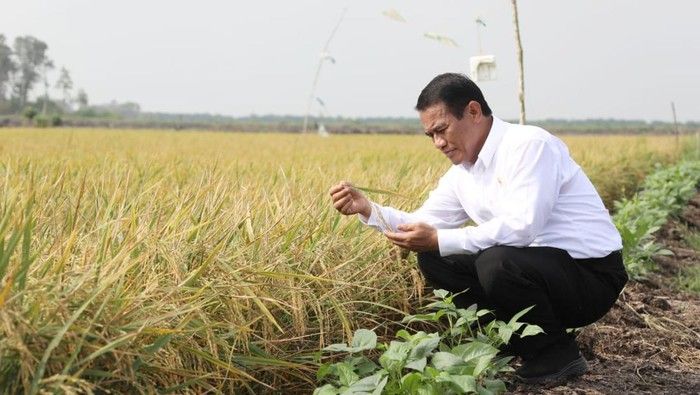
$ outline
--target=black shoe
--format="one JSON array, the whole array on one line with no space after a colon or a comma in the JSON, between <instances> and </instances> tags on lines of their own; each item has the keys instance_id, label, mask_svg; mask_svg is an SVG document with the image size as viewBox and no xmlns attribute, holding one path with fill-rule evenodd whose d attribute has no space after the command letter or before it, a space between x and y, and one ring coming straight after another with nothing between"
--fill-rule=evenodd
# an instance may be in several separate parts
<instances>
[{"instance_id":1,"label":"black shoe","mask_svg":"<svg viewBox=\"0 0 700 395\"><path fill-rule=\"evenodd\" d=\"M533 358L525 361L523 365L515 373L520 380L526 383L533 384L550 384L563 382L571 378L579 376L587 372L588 368L587 362L581 355L574 341L567 341L563 344L560 344L549 347Z\"/></svg>"}]
</instances>

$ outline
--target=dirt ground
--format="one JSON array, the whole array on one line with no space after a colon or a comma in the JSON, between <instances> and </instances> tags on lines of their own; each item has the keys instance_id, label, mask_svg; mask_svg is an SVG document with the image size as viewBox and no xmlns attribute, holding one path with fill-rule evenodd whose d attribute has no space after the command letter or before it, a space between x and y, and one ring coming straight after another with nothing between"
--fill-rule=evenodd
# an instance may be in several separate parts
<instances>
[{"instance_id":1,"label":"dirt ground","mask_svg":"<svg viewBox=\"0 0 700 395\"><path fill-rule=\"evenodd\" d=\"M590 369L588 373L564 385L545 387L520 384L514 381L508 385L509 393L521 394L700 394L700 295L679 291L674 284L681 269L700 264L700 251L689 249L683 241L681 229L685 227L696 231L700 230L700 193L692 200L679 219L674 219L658 232L657 240L673 252L674 256L663 256L656 259L659 270L641 282L629 281L616 304L606 316L596 323L583 329L577 339L582 353L588 362Z\"/></svg>"}]
</instances>

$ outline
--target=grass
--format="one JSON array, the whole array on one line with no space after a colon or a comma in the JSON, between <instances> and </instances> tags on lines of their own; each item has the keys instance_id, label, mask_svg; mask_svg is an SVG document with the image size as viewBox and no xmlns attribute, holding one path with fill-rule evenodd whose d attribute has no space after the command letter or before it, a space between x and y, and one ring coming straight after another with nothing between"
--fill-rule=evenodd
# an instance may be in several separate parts
<instances>
[{"instance_id":1,"label":"grass","mask_svg":"<svg viewBox=\"0 0 700 395\"><path fill-rule=\"evenodd\" d=\"M700 294L700 266L696 265L685 269L679 274L678 279L678 285L680 289L693 293Z\"/></svg>"},{"instance_id":2,"label":"grass","mask_svg":"<svg viewBox=\"0 0 700 395\"><path fill-rule=\"evenodd\" d=\"M683 235L684 241L689 247L690 248L696 251L700 251L700 231L689 231Z\"/></svg>"},{"instance_id":3,"label":"grass","mask_svg":"<svg viewBox=\"0 0 700 395\"><path fill-rule=\"evenodd\" d=\"M683 290L694 293L700 294L700 265L696 264L695 265L685 268L679 273L677 281L678 287ZM696 251L700 251L700 231L689 229L686 227L682 229L682 236L685 244L690 248Z\"/></svg>"},{"instance_id":4,"label":"grass","mask_svg":"<svg viewBox=\"0 0 700 395\"><path fill-rule=\"evenodd\" d=\"M422 201L449 164L422 136L336 136L326 139L313 135L241 134L148 131L7 129L0 132L0 387L7 393L75 390L131 392L259 392L275 388L284 392L314 388L315 352L328 344L350 339L355 328L373 328L381 335L394 331L394 321L422 302L423 283L412 257L404 259L377 234L363 228L357 219L338 216L329 204L327 189L342 178L370 188L398 194L368 193L378 202L412 210ZM607 202L631 193L655 163L672 161L676 155L673 137L582 136L564 138Z\"/></svg>"}]
</instances>

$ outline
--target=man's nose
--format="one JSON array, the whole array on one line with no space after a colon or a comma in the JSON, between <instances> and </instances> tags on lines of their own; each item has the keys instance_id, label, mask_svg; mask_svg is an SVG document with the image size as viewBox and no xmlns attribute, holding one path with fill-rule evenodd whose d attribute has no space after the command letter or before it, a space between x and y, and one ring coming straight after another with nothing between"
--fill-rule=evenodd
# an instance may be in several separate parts
<instances>
[{"instance_id":1,"label":"man's nose","mask_svg":"<svg viewBox=\"0 0 700 395\"><path fill-rule=\"evenodd\" d=\"M446 145L446 140L441 136L437 135L433 135L433 139L434 145L436 148L441 149Z\"/></svg>"}]
</instances>

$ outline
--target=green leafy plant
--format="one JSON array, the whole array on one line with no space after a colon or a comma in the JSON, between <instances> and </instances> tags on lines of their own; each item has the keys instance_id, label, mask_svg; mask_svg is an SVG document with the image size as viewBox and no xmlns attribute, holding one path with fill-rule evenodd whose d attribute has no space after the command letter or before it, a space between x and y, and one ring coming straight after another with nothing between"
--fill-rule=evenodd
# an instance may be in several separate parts
<instances>
[{"instance_id":1,"label":"green leafy plant","mask_svg":"<svg viewBox=\"0 0 700 395\"><path fill-rule=\"evenodd\" d=\"M669 255L673 253L654 241L654 235L667 220L669 216L678 214L688 201L696 192L697 185L700 181L700 161L683 161L676 165L666 168L658 167L654 173L646 178L642 187L642 191L630 199L615 202L616 212L614 220L622 238L624 259L629 274L634 278L644 277L648 271L653 269L653 257L659 255Z\"/></svg>"},{"instance_id":2,"label":"green leafy plant","mask_svg":"<svg viewBox=\"0 0 700 395\"><path fill-rule=\"evenodd\" d=\"M524 309L506 322L494 319L482 326L483 321L493 316L491 312L473 305L468 308L457 308L453 301L454 296L443 290L437 290L433 293L439 299L425 307L432 312L406 316L403 321L408 324L416 322L446 324L444 332L427 333L423 331L412 333L404 329L397 331L395 340L388 343L377 343L377 335L371 330L357 329L350 344L339 343L325 347L324 351L348 354L342 361L329 364L321 364L316 379L326 383L313 392L319 395L344 394L465 394L471 393L492 394L504 393L506 389L504 382L497 377L500 373L512 371L508 364L512 357L498 355L500 347L509 343L513 335L522 337L534 335L543 332L539 326L526 324L518 320L532 308ZM374 361L371 357L378 352L382 353Z\"/></svg>"}]
</instances>

